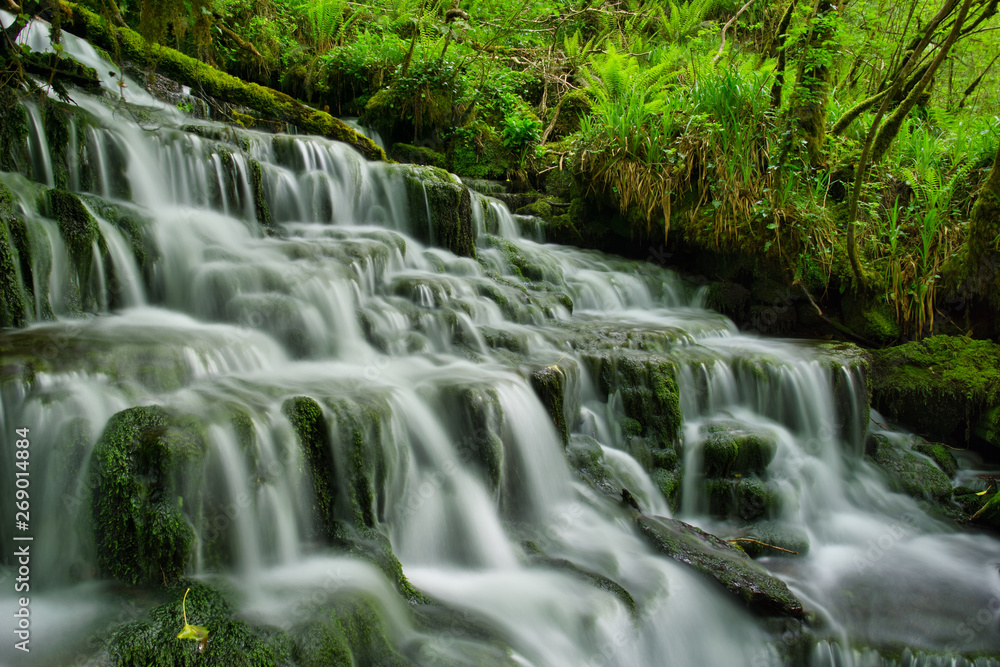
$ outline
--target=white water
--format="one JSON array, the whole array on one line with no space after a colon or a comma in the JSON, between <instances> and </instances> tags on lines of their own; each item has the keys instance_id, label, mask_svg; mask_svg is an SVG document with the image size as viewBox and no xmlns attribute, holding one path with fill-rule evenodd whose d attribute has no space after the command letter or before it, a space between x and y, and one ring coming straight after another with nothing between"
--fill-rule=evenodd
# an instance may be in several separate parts
<instances>
[{"instance_id":1,"label":"white water","mask_svg":"<svg viewBox=\"0 0 1000 667\"><path fill-rule=\"evenodd\" d=\"M143 611L118 608L112 584L96 579L94 549L88 528L87 459L108 418L126 407L156 403L209 423L204 502L192 575L224 574L243 592L243 614L287 629L303 599L361 590L375 597L396 642L417 663L473 664L475 640L417 628L387 579L371 565L315 543L304 464L281 405L287 397L306 394L327 405L335 456L348 457L333 405L382 406L389 416L369 441L385 463L373 510L412 584L453 608L486 620L523 665L781 665L785 640L694 571L651 552L614 496L625 485L650 514L669 515L667 503L630 451L622 426L623 396L603 397L585 359L585 346L639 348L644 340L679 364L686 467L679 517L727 537L743 526L710 518L699 475L699 427L728 420L774 436L778 452L765 474L782 499L774 524L808 537L808 554L762 560L801 597L825 640L809 650L808 664L881 665L866 645L955 652L999 651L1000 542L933 520L909 497L891 493L862 455L865 390L859 372L835 366L811 344L740 335L730 321L701 307L697 291L668 270L519 237L514 219L495 200L475 200L477 227L496 219L498 233L539 269L548 287L524 282L503 255L480 236L479 262L416 242L399 169L365 162L347 147L323 140L244 133L244 150L228 128L208 124L218 141L172 129L189 119L161 105L157 133L143 130L97 99L78 94L78 102L101 122L88 131L84 161L70 164L70 183L93 183L92 192L134 214L156 258L139 267L124 234L95 210L107 249L90 277L92 291L102 295L81 318L62 304L71 278L56 224L37 211L28 184L1 174L22 198L31 236L54 260L34 267L37 288L30 329L0 333L12 370L36 359L34 378L6 377L0 386L4 470L12 470L12 428L31 427L34 541L32 613L38 664L68 664L87 653L87 633ZM574 441L586 435L598 441L614 487L608 496L581 480L568 465L559 436L525 376L546 365L560 368L568 386L566 416ZM475 460L476 435L448 397L465 388L479 394L502 459L496 480ZM617 596L530 556L534 551L620 583L637 602L635 618ZM255 220L248 164L258 159L277 234L271 237ZM253 462L247 460L223 406L241 406L253 419ZM36 181L53 182L43 135L35 133L29 147ZM67 35L67 52L106 71L93 50ZM12 608L10 568L4 568L0 609ZM130 102L155 105L134 81L127 84ZM0 645L0 663L20 659L7 640ZM45 323L41 293L46 293L58 320ZM0 542L11 545L12 527L3 521ZM337 519L353 519L345 496ZM223 543L222 556L205 552L212 542ZM83 424L84 434L71 449L70 435ZM552 289L571 297L571 311ZM924 658L903 664L946 664Z\"/></svg>"}]
</instances>

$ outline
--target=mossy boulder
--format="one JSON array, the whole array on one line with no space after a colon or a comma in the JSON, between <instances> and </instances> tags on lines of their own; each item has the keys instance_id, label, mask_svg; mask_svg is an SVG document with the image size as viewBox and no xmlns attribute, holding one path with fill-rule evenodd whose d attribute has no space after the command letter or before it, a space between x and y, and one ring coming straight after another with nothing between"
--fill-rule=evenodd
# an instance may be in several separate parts
<instances>
[{"instance_id":1,"label":"mossy boulder","mask_svg":"<svg viewBox=\"0 0 1000 667\"><path fill-rule=\"evenodd\" d=\"M746 477L726 478L709 478L706 482L710 513L715 516L737 518L747 522L776 515L780 506L780 496L755 474Z\"/></svg>"},{"instance_id":2,"label":"mossy boulder","mask_svg":"<svg viewBox=\"0 0 1000 667\"><path fill-rule=\"evenodd\" d=\"M952 494L952 488L948 476L932 463L894 444L886 435L874 434L869 439L866 445L866 456L881 469L885 475L890 489L921 499L942 502L950 501Z\"/></svg>"},{"instance_id":3,"label":"mossy boulder","mask_svg":"<svg viewBox=\"0 0 1000 667\"><path fill-rule=\"evenodd\" d=\"M11 228L16 234L20 226L24 224L19 212L13 192L5 184L0 181L0 327L22 327L28 323L28 303L20 270L21 259L12 238Z\"/></svg>"},{"instance_id":4,"label":"mossy boulder","mask_svg":"<svg viewBox=\"0 0 1000 667\"><path fill-rule=\"evenodd\" d=\"M928 443L924 442L913 446L913 450L917 452L925 455L932 459L937 466L950 478L954 477L958 469L958 463L955 457L949 448L939 443Z\"/></svg>"},{"instance_id":5,"label":"mossy boulder","mask_svg":"<svg viewBox=\"0 0 1000 667\"><path fill-rule=\"evenodd\" d=\"M368 561L381 570L403 598L413 603L426 602L425 596L415 589L410 583L403 572L402 566L392 549L389 539L381 531L362 526L358 526L342 521L336 521L332 529L333 544L355 557Z\"/></svg>"},{"instance_id":6,"label":"mossy boulder","mask_svg":"<svg viewBox=\"0 0 1000 667\"><path fill-rule=\"evenodd\" d=\"M88 293L89 278L93 262L93 243L101 241L98 224L80 199L74 194L64 190L50 189L45 192L45 210L47 215L58 222L60 233L66 245L74 273L73 289L79 291L81 301L84 306L95 296Z\"/></svg>"},{"instance_id":7,"label":"mossy boulder","mask_svg":"<svg viewBox=\"0 0 1000 667\"><path fill-rule=\"evenodd\" d=\"M408 667L412 664L396 648L383 618L384 614L378 602L371 596L361 592L351 596L338 599L331 604L317 605L312 611L306 610L311 619L294 626L290 633L293 643L292 656L296 664L305 667L321 667L345 665L378 665L388 667Z\"/></svg>"},{"instance_id":8,"label":"mossy boulder","mask_svg":"<svg viewBox=\"0 0 1000 667\"><path fill-rule=\"evenodd\" d=\"M713 477L755 473L762 474L774 457L777 450L777 441L773 434L747 429L735 422L720 422L703 426L701 432L703 439L703 469L706 476Z\"/></svg>"},{"instance_id":9,"label":"mossy boulder","mask_svg":"<svg viewBox=\"0 0 1000 667\"><path fill-rule=\"evenodd\" d=\"M801 619L805 617L805 612L800 602L791 592L785 583L772 576L761 566L750 559L745 553L719 538L683 522L662 517L636 516L636 528L660 553L694 569L717 582L746 605L752 612L764 616L788 616Z\"/></svg>"},{"instance_id":10,"label":"mossy boulder","mask_svg":"<svg viewBox=\"0 0 1000 667\"><path fill-rule=\"evenodd\" d=\"M965 442L971 439L973 427L1000 405L1000 344L961 337L940 335L880 350L871 350L872 361L870 382L873 405L894 420L923 435L946 440ZM988 458L1000 458L1000 451L987 446L981 449ZM988 441L989 445L1000 448L1000 441ZM982 435L990 436L990 430L981 430Z\"/></svg>"},{"instance_id":11,"label":"mossy boulder","mask_svg":"<svg viewBox=\"0 0 1000 667\"><path fill-rule=\"evenodd\" d=\"M564 409L565 403L566 379L564 372L557 366L549 366L531 371L530 382L532 387L544 406L561 438L564 445L569 443L569 431Z\"/></svg>"},{"instance_id":12,"label":"mossy boulder","mask_svg":"<svg viewBox=\"0 0 1000 667\"><path fill-rule=\"evenodd\" d=\"M136 665L171 665L177 667L267 667L290 663L292 656L292 643L284 633L276 628L253 626L234 617L232 605L222 592L200 581L185 580L172 586L168 592L169 601L150 610L143 619L130 622L113 629L105 641L98 662L112 667L130 667ZM176 638L185 624L185 610L188 623L206 628L210 634L202 647L197 640Z\"/></svg>"},{"instance_id":13,"label":"mossy boulder","mask_svg":"<svg viewBox=\"0 0 1000 667\"><path fill-rule=\"evenodd\" d=\"M617 391L621 396L624 416L637 422L641 428L640 435L648 440L654 449L672 448L677 438L681 424L681 416L678 390L676 380L676 368L673 362L661 355L644 353L636 350L615 350L590 353L584 357L592 377L596 378L600 390L606 398Z\"/></svg>"},{"instance_id":14,"label":"mossy boulder","mask_svg":"<svg viewBox=\"0 0 1000 667\"><path fill-rule=\"evenodd\" d=\"M115 414L108 422L94 447L90 465L91 501L98 565L102 572L128 584L152 583L175 580L184 573L195 539L193 520L199 504L203 462L207 448L201 424L193 419L174 417L157 405L132 408Z\"/></svg>"},{"instance_id":15,"label":"mossy boulder","mask_svg":"<svg viewBox=\"0 0 1000 667\"><path fill-rule=\"evenodd\" d=\"M469 188L443 170L435 167L407 166L403 173L406 186L414 236L423 242L445 248L460 256L476 257L471 194Z\"/></svg>"},{"instance_id":16,"label":"mossy boulder","mask_svg":"<svg viewBox=\"0 0 1000 667\"><path fill-rule=\"evenodd\" d=\"M287 399L282 406L282 412L288 419L296 433L311 483L313 513L320 535L328 539L332 536L335 513L335 504L337 488L335 467L330 439L330 430L322 407L312 397L298 396Z\"/></svg>"},{"instance_id":17,"label":"mossy boulder","mask_svg":"<svg viewBox=\"0 0 1000 667\"><path fill-rule=\"evenodd\" d=\"M454 415L459 427L453 435L458 443L460 457L470 460L479 470L488 487L495 492L500 488L504 467L504 446L500 436L503 427L504 417L495 388L485 385L463 385L444 388L442 392L442 402L443 414Z\"/></svg>"},{"instance_id":18,"label":"mossy boulder","mask_svg":"<svg viewBox=\"0 0 1000 667\"><path fill-rule=\"evenodd\" d=\"M398 162L432 166L444 169L447 165L447 160L445 155L427 147L421 146L417 146L400 142L393 145L390 151L390 158Z\"/></svg>"},{"instance_id":19,"label":"mossy boulder","mask_svg":"<svg viewBox=\"0 0 1000 667\"><path fill-rule=\"evenodd\" d=\"M842 303L842 312L844 323L849 329L867 340L880 345L888 345L900 338L903 332L896 320L893 308L887 303L880 300L876 301L847 293Z\"/></svg>"},{"instance_id":20,"label":"mossy boulder","mask_svg":"<svg viewBox=\"0 0 1000 667\"><path fill-rule=\"evenodd\" d=\"M387 403L374 395L359 396L330 398L324 401L329 415L330 429L333 436L333 460L339 480L337 496L342 507L337 510L337 518L347 518L356 525L375 528L383 516L386 502L383 492L388 469L382 445L384 425L391 413Z\"/></svg>"}]
</instances>

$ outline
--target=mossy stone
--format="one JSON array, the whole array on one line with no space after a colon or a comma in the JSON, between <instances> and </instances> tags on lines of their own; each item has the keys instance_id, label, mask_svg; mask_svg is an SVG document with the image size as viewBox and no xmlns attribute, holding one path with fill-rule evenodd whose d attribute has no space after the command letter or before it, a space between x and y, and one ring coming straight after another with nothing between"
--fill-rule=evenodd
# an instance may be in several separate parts
<instances>
[{"instance_id":1,"label":"mossy stone","mask_svg":"<svg viewBox=\"0 0 1000 667\"><path fill-rule=\"evenodd\" d=\"M805 612L801 604L782 581L772 576L762 567L753 561L744 553L723 540L686 523L662 517L650 517L641 515L636 517L637 529L660 553L711 578L744 603L752 612L764 616L788 616L801 619L805 617Z\"/></svg>"},{"instance_id":2,"label":"mossy stone","mask_svg":"<svg viewBox=\"0 0 1000 667\"><path fill-rule=\"evenodd\" d=\"M24 327L28 322L28 304L22 278L19 271L20 265L20 258L15 245L12 242L10 229L23 224L12 192L4 183L0 182L0 327Z\"/></svg>"},{"instance_id":3,"label":"mossy stone","mask_svg":"<svg viewBox=\"0 0 1000 667\"><path fill-rule=\"evenodd\" d=\"M955 457L949 448L938 443L921 443L913 446L914 451L921 453L931 458L940 469L950 478L954 477L958 469L958 463Z\"/></svg>"},{"instance_id":4,"label":"mossy stone","mask_svg":"<svg viewBox=\"0 0 1000 667\"><path fill-rule=\"evenodd\" d=\"M468 187L456 181L444 170L433 167L409 165L403 172L411 217L414 226L412 232L422 242L435 245L449 250L457 255L475 258L476 253L472 212L472 196Z\"/></svg>"},{"instance_id":5,"label":"mossy stone","mask_svg":"<svg viewBox=\"0 0 1000 667\"><path fill-rule=\"evenodd\" d=\"M305 666L350 665L378 665L388 667L408 667L412 664L397 650L389 635L379 603L368 595L361 593L335 600L330 604L318 606L311 613L312 618L291 630L294 644L293 656L297 664Z\"/></svg>"},{"instance_id":6,"label":"mossy stone","mask_svg":"<svg viewBox=\"0 0 1000 667\"><path fill-rule=\"evenodd\" d=\"M430 148L403 143L394 143L390 151L390 158L399 162L433 166L444 169L447 165L447 160L445 155Z\"/></svg>"},{"instance_id":7,"label":"mossy stone","mask_svg":"<svg viewBox=\"0 0 1000 667\"><path fill-rule=\"evenodd\" d=\"M94 447L90 467L90 479L93 490L91 504L99 566L102 571L127 584L152 583L175 580L184 573L195 538L191 513L197 511L203 462L207 447L201 425L192 419L173 417L157 405L131 408L113 415Z\"/></svg>"},{"instance_id":8,"label":"mossy stone","mask_svg":"<svg viewBox=\"0 0 1000 667\"><path fill-rule=\"evenodd\" d=\"M479 469L488 486L492 491L497 492L502 484L505 457L504 446L500 435L503 429L504 417L495 388L485 385L447 386L442 392L442 406L445 414L455 415L461 427L453 435L459 444L459 457L470 459Z\"/></svg>"},{"instance_id":9,"label":"mossy stone","mask_svg":"<svg viewBox=\"0 0 1000 667\"><path fill-rule=\"evenodd\" d=\"M725 476L736 474L763 473L776 454L777 442L773 434L748 430L737 423L714 423L701 429L705 438L703 447L704 473L709 477Z\"/></svg>"},{"instance_id":10,"label":"mossy stone","mask_svg":"<svg viewBox=\"0 0 1000 667\"><path fill-rule=\"evenodd\" d=\"M328 539L332 537L335 516L336 480L335 466L330 440L330 432L326 417L321 406L311 397L297 396L287 399L282 406L282 412L288 419L297 436L311 481L314 518L318 525L320 535Z\"/></svg>"},{"instance_id":11,"label":"mossy stone","mask_svg":"<svg viewBox=\"0 0 1000 667\"><path fill-rule=\"evenodd\" d=\"M564 409L565 401L566 379L563 371L556 366L549 366L532 371L530 378L531 386L542 402L565 446L569 441L569 434Z\"/></svg>"},{"instance_id":12,"label":"mossy stone","mask_svg":"<svg viewBox=\"0 0 1000 667\"><path fill-rule=\"evenodd\" d=\"M292 656L292 644L282 631L273 628L252 626L233 617L232 605L220 591L200 581L184 580L169 588L169 601L152 609L143 619L127 623L113 630L104 643L100 664L115 667L129 667L135 665L172 665L176 667L268 667L290 663ZM201 649L198 641L177 639L177 635L184 626L185 610L188 624L205 627L209 633L207 641Z\"/></svg>"},{"instance_id":13,"label":"mossy stone","mask_svg":"<svg viewBox=\"0 0 1000 667\"><path fill-rule=\"evenodd\" d=\"M873 404L877 409L916 432L941 439L965 442L970 439L973 427L982 416L1000 404L1000 344L961 337L939 335L893 347L870 351L872 359L870 381Z\"/></svg>"},{"instance_id":14,"label":"mossy stone","mask_svg":"<svg viewBox=\"0 0 1000 667\"><path fill-rule=\"evenodd\" d=\"M936 466L892 443L886 435L875 434L870 437L866 447L866 456L885 473L890 489L921 499L943 502L950 501L952 494L952 487L947 475Z\"/></svg>"},{"instance_id":15,"label":"mossy stone","mask_svg":"<svg viewBox=\"0 0 1000 667\"><path fill-rule=\"evenodd\" d=\"M0 171L17 172L21 171L20 167L27 163L27 140L29 129L27 112L21 104L14 87L10 86L0 86Z\"/></svg>"}]
</instances>

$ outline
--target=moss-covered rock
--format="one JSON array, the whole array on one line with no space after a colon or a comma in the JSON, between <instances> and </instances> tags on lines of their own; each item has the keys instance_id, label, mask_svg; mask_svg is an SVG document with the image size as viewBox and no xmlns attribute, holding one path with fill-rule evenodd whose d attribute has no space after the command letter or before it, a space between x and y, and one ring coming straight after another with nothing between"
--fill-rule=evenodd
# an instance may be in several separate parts
<instances>
[{"instance_id":1,"label":"moss-covered rock","mask_svg":"<svg viewBox=\"0 0 1000 667\"><path fill-rule=\"evenodd\" d=\"M620 393L625 416L638 422L642 426L641 435L646 438L654 449L672 448L677 438L681 424L681 416L675 364L665 357L632 350L592 352L584 357L592 376L597 379L600 391L606 397L616 392Z\"/></svg>"},{"instance_id":2,"label":"moss-covered rock","mask_svg":"<svg viewBox=\"0 0 1000 667\"><path fill-rule=\"evenodd\" d=\"M94 447L90 467L92 495L91 505L99 568L105 573L128 584L151 583L175 580L183 574L194 544L193 513L197 512L206 444L201 425L189 418L175 418L158 406L142 406L119 412L110 419Z\"/></svg>"},{"instance_id":3,"label":"moss-covered rock","mask_svg":"<svg viewBox=\"0 0 1000 667\"><path fill-rule=\"evenodd\" d=\"M169 591L169 601L152 609L143 619L127 623L111 631L99 656L99 664L115 667L130 667L136 665L171 665L177 667L268 667L290 663L292 656L292 642L277 628L256 627L234 617L231 604L221 592L199 581L186 580L173 585ZM176 638L185 623L185 610L188 624L205 627L209 634L203 646L196 640Z\"/></svg>"},{"instance_id":4,"label":"moss-covered rock","mask_svg":"<svg viewBox=\"0 0 1000 667\"><path fill-rule=\"evenodd\" d=\"M866 456L885 473L890 489L921 499L943 502L950 500L953 491L948 476L931 463L892 443L887 436L880 434L873 434L866 445Z\"/></svg>"},{"instance_id":5,"label":"moss-covered rock","mask_svg":"<svg viewBox=\"0 0 1000 667\"><path fill-rule=\"evenodd\" d=\"M480 471L489 488L495 492L500 488L504 467L504 446L500 436L502 432L504 417L495 388L485 385L446 387L442 393L442 404L445 414L455 415L460 426L454 436L460 447L459 456L469 459Z\"/></svg>"},{"instance_id":6,"label":"moss-covered rock","mask_svg":"<svg viewBox=\"0 0 1000 667\"><path fill-rule=\"evenodd\" d=\"M880 345L887 345L897 340L903 333L901 327L896 321L892 307L886 302L879 300L865 299L858 295L847 293L842 303L842 312L845 325L851 330L867 340Z\"/></svg>"},{"instance_id":7,"label":"moss-covered rock","mask_svg":"<svg viewBox=\"0 0 1000 667\"><path fill-rule=\"evenodd\" d=\"M532 371L530 378L532 387L544 406L565 445L569 443L569 431L567 425L564 408L565 402L566 378L562 370L557 366L549 366Z\"/></svg>"},{"instance_id":8,"label":"moss-covered rock","mask_svg":"<svg viewBox=\"0 0 1000 667\"><path fill-rule=\"evenodd\" d=\"M403 173L407 191L414 236L423 242L445 248L461 256L476 257L471 192L467 187L443 170L433 167L407 166Z\"/></svg>"},{"instance_id":9,"label":"moss-covered rock","mask_svg":"<svg viewBox=\"0 0 1000 667\"><path fill-rule=\"evenodd\" d=\"M337 521L332 528L332 540L334 544L353 556L364 559L379 568L394 585L401 596L413 603L426 602L425 596L415 589L410 583L403 572L402 566L393 551L388 538L379 531L363 526L352 525L343 521Z\"/></svg>"},{"instance_id":10,"label":"moss-covered rock","mask_svg":"<svg viewBox=\"0 0 1000 667\"><path fill-rule=\"evenodd\" d=\"M765 569L753 561L744 553L723 540L686 523L666 518L640 515L635 518L638 530L659 552L712 578L740 600L753 612L765 616L790 616L796 618L804 618L805 614L803 607L783 582L767 573Z\"/></svg>"},{"instance_id":11,"label":"moss-covered rock","mask_svg":"<svg viewBox=\"0 0 1000 667\"><path fill-rule=\"evenodd\" d=\"M314 518L319 528L320 535L328 539L332 536L335 513L335 502L337 489L335 465L330 440L330 431L323 409L313 398L298 396L286 400L282 406L282 412L288 419L296 433L311 482L311 486Z\"/></svg>"},{"instance_id":12,"label":"moss-covered rock","mask_svg":"<svg viewBox=\"0 0 1000 667\"><path fill-rule=\"evenodd\" d=\"M447 165L447 160L445 155L427 147L421 146L416 146L404 143L394 143L390 151L390 157L398 162L432 166L444 169Z\"/></svg>"},{"instance_id":13,"label":"moss-covered rock","mask_svg":"<svg viewBox=\"0 0 1000 667\"><path fill-rule=\"evenodd\" d=\"M28 321L28 304L20 271L20 258L11 237L11 229L23 224L12 192L4 183L0 182L0 327L24 327Z\"/></svg>"},{"instance_id":14,"label":"moss-covered rock","mask_svg":"<svg viewBox=\"0 0 1000 667\"><path fill-rule=\"evenodd\" d=\"M772 433L752 431L735 422L721 422L702 426L703 446L704 475L712 477L754 473L761 475L773 459L777 450L777 441Z\"/></svg>"},{"instance_id":15,"label":"moss-covered rock","mask_svg":"<svg viewBox=\"0 0 1000 667\"><path fill-rule=\"evenodd\" d=\"M871 352L872 359L870 383L873 405L888 416L919 433L941 439L964 442L970 439L974 425L992 409L1000 405L1000 344L954 336L934 336L922 340ZM987 456L996 458L997 451L984 450Z\"/></svg>"},{"instance_id":16,"label":"moss-covered rock","mask_svg":"<svg viewBox=\"0 0 1000 667\"><path fill-rule=\"evenodd\" d=\"M258 223L265 228L271 228L273 223L269 205L266 196L262 166L258 160L251 157L249 161L250 181L254 206L255 215Z\"/></svg>"},{"instance_id":17,"label":"moss-covered rock","mask_svg":"<svg viewBox=\"0 0 1000 667\"><path fill-rule=\"evenodd\" d=\"M308 667L351 665L379 665L387 667L408 667L411 663L398 651L389 635L379 603L369 595L360 593L314 608L310 620L299 624L290 631L293 642L292 656L296 664Z\"/></svg>"},{"instance_id":18,"label":"moss-covered rock","mask_svg":"<svg viewBox=\"0 0 1000 667\"><path fill-rule=\"evenodd\" d=\"M943 445L938 443L925 443L914 444L913 450L930 457L941 470L950 478L954 477L958 469L958 463L950 449Z\"/></svg>"},{"instance_id":19,"label":"moss-covered rock","mask_svg":"<svg viewBox=\"0 0 1000 667\"><path fill-rule=\"evenodd\" d=\"M333 448L340 482L337 495L345 505L336 512L339 518L348 519L358 526L373 528L384 518L386 500L383 491L388 472L382 443L384 426L390 414L390 408L385 401L375 396L353 396L349 398L331 398L324 401L330 417L330 426L333 437Z\"/></svg>"},{"instance_id":20,"label":"moss-covered rock","mask_svg":"<svg viewBox=\"0 0 1000 667\"><path fill-rule=\"evenodd\" d=\"M241 80L170 48L146 42L139 34L128 28L114 26L81 5L66 3L69 14L62 19L62 28L87 40L110 53L120 54L122 58L142 67L153 69L178 82L201 91L221 101L245 107L259 114L261 118L244 115L247 121L258 125L265 130L274 130L275 120L291 124L303 132L322 136L350 144L370 160L386 160L384 151L371 140L355 131L342 121L325 112L311 108L278 91Z\"/></svg>"},{"instance_id":21,"label":"moss-covered rock","mask_svg":"<svg viewBox=\"0 0 1000 667\"><path fill-rule=\"evenodd\" d=\"M72 289L79 294L80 306L87 307L92 304L95 296L89 292L89 279L93 263L93 246L95 242L102 243L98 225L81 200L74 194L64 190L50 189L45 191L45 208L47 215L58 222L60 233L66 245L70 260L74 270L74 279L72 283Z\"/></svg>"},{"instance_id":22,"label":"moss-covered rock","mask_svg":"<svg viewBox=\"0 0 1000 667\"><path fill-rule=\"evenodd\" d=\"M766 483L755 475L745 477L727 478L712 478L705 480L709 503L709 512L713 515L720 517L738 518L744 521L752 521L776 515L780 505L780 497Z\"/></svg>"}]
</instances>

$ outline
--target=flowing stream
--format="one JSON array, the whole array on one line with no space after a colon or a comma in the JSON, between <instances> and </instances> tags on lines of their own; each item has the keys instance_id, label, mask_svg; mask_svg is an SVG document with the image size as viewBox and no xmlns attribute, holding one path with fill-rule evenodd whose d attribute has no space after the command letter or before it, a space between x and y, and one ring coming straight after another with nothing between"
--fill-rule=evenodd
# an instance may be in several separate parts
<instances>
[{"instance_id":1,"label":"flowing stream","mask_svg":"<svg viewBox=\"0 0 1000 667\"><path fill-rule=\"evenodd\" d=\"M81 193L100 230L87 276L76 276L54 220L44 216L38 194L57 179L37 102L29 102L28 177L0 172L24 212L33 253L29 328L1 331L0 434L3 489L0 544L14 545L12 486L14 428L31 428L33 653L28 659L11 647L14 563L0 567L0 664L88 664L94 632L142 613L144 602L123 608L119 587L98 576L87 483L91 452L110 417L129 407L154 404L201 420L208 444L190 575L225 578L239 594L239 614L254 621L288 629L302 600L363 592L375 599L397 648L416 664L488 664L483 641L415 623L407 604L377 566L317 541L306 468L283 403L304 395L323 405L337 468L339 521L352 522L350 488L351 424L365 424L366 464L378 461L368 519L389 541L410 583L445 606L483 621L502 642L509 660L524 665L875 665L966 665L979 653L1000 654L1000 542L937 519L911 497L892 492L863 454L866 432L883 430L881 419L870 422L863 372L851 355L816 343L749 336L703 305L702 291L667 268L539 242L533 221L514 218L500 202L472 193L477 260L420 242L429 217L408 194L406 167L366 162L345 145L310 137L273 136L200 121L155 101L128 79L125 92L131 106L77 92L72 97L92 120L79 132L74 119L66 186ZM710 580L652 550L616 496L627 487L645 514L676 517L724 537L744 535L749 524L797 536L808 552L759 559L803 601L818 639L796 654L784 626L757 618ZM682 421L676 514L642 461L644 441L629 430L628 387L607 388L593 370L600 355L666 358L676 366ZM777 500L763 523L719 518L700 467L706 432L730 423L771 439L777 452L758 477ZM549 368L563 380L568 447L532 386L531 374ZM619 596L552 564L559 561L614 581L635 598L634 614ZM122 90L93 49L67 35L65 49L106 76L108 90ZM576 473L581 451L600 459L600 484ZM254 199L254 167L274 223L258 224ZM231 417L234 410L249 417L250 455ZM493 443L493 466L482 464L483 441ZM473 425L462 401L480 406ZM28 40L44 49L44 37L36 30ZM911 436L885 432L905 447Z\"/></svg>"}]
</instances>

